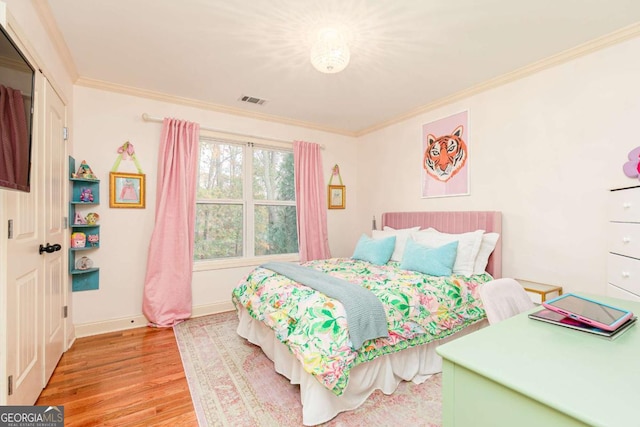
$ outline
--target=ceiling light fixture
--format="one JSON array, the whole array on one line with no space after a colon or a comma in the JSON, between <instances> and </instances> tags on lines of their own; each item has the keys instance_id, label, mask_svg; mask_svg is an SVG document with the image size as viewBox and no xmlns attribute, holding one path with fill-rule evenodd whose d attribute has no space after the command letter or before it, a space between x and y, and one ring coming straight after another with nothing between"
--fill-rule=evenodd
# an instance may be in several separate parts
<instances>
[{"instance_id":1,"label":"ceiling light fixture","mask_svg":"<svg viewBox=\"0 0 640 427\"><path fill-rule=\"evenodd\" d=\"M317 39L311 50L310 59L313 66L319 71L325 73L338 73L346 68L350 59L350 52L346 42L342 34L334 28L324 28L319 31Z\"/></svg>"}]
</instances>

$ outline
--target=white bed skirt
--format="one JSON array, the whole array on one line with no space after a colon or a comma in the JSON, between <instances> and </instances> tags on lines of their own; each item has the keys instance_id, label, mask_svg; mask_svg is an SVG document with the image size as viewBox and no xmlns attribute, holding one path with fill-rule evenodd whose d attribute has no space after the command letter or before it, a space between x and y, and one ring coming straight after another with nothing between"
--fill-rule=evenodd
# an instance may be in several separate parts
<instances>
[{"instance_id":1,"label":"white bed skirt","mask_svg":"<svg viewBox=\"0 0 640 427\"><path fill-rule=\"evenodd\" d=\"M244 307L239 306L238 314L239 318L238 334L252 343L261 347L263 351L274 363L275 370L289 379L292 384L299 384L303 411L303 425L310 426L319 424L329 421L339 413L358 408L376 388L388 395L393 393L401 381L412 381L418 385L433 375L442 371L442 359L435 351L437 346L463 335L473 332L487 325L486 320L472 325L453 335L441 340L379 357L371 361L357 365L351 370L347 387L341 396L335 395L304 370L300 362L290 353L289 349L276 338L272 330L261 322L257 321L250 316Z\"/></svg>"}]
</instances>

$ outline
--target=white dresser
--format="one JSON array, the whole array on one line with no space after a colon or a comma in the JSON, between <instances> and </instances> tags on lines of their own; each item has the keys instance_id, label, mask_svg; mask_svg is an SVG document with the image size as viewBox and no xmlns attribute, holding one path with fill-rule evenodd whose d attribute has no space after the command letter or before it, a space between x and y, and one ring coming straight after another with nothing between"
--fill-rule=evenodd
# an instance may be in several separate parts
<instances>
[{"instance_id":1,"label":"white dresser","mask_svg":"<svg viewBox=\"0 0 640 427\"><path fill-rule=\"evenodd\" d=\"M611 190L609 209L609 242L607 295L630 300L640 301L640 185L636 186L616 189Z\"/></svg>"}]
</instances>

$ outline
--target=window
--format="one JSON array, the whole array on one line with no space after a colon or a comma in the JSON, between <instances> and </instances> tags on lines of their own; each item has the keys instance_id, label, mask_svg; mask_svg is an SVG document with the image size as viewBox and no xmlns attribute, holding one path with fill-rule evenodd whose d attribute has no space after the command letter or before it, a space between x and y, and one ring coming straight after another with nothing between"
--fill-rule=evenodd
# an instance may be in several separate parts
<instances>
[{"instance_id":1,"label":"window","mask_svg":"<svg viewBox=\"0 0 640 427\"><path fill-rule=\"evenodd\" d=\"M206 138L201 136L197 192L194 260L199 261L298 253L298 248L293 159L293 150L218 139Z\"/></svg>"}]
</instances>

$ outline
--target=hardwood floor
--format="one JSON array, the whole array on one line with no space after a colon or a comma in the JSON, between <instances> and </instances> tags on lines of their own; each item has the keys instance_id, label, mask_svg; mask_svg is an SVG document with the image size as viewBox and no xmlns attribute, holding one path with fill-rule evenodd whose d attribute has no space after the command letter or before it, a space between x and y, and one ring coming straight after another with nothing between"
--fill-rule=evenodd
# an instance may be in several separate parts
<instances>
[{"instance_id":1,"label":"hardwood floor","mask_svg":"<svg viewBox=\"0 0 640 427\"><path fill-rule=\"evenodd\" d=\"M64 405L65 426L116 426L120 427L147 426L198 426L173 329L155 329L146 327L77 339L73 346L63 355L48 384L37 401L36 405Z\"/></svg>"}]
</instances>

